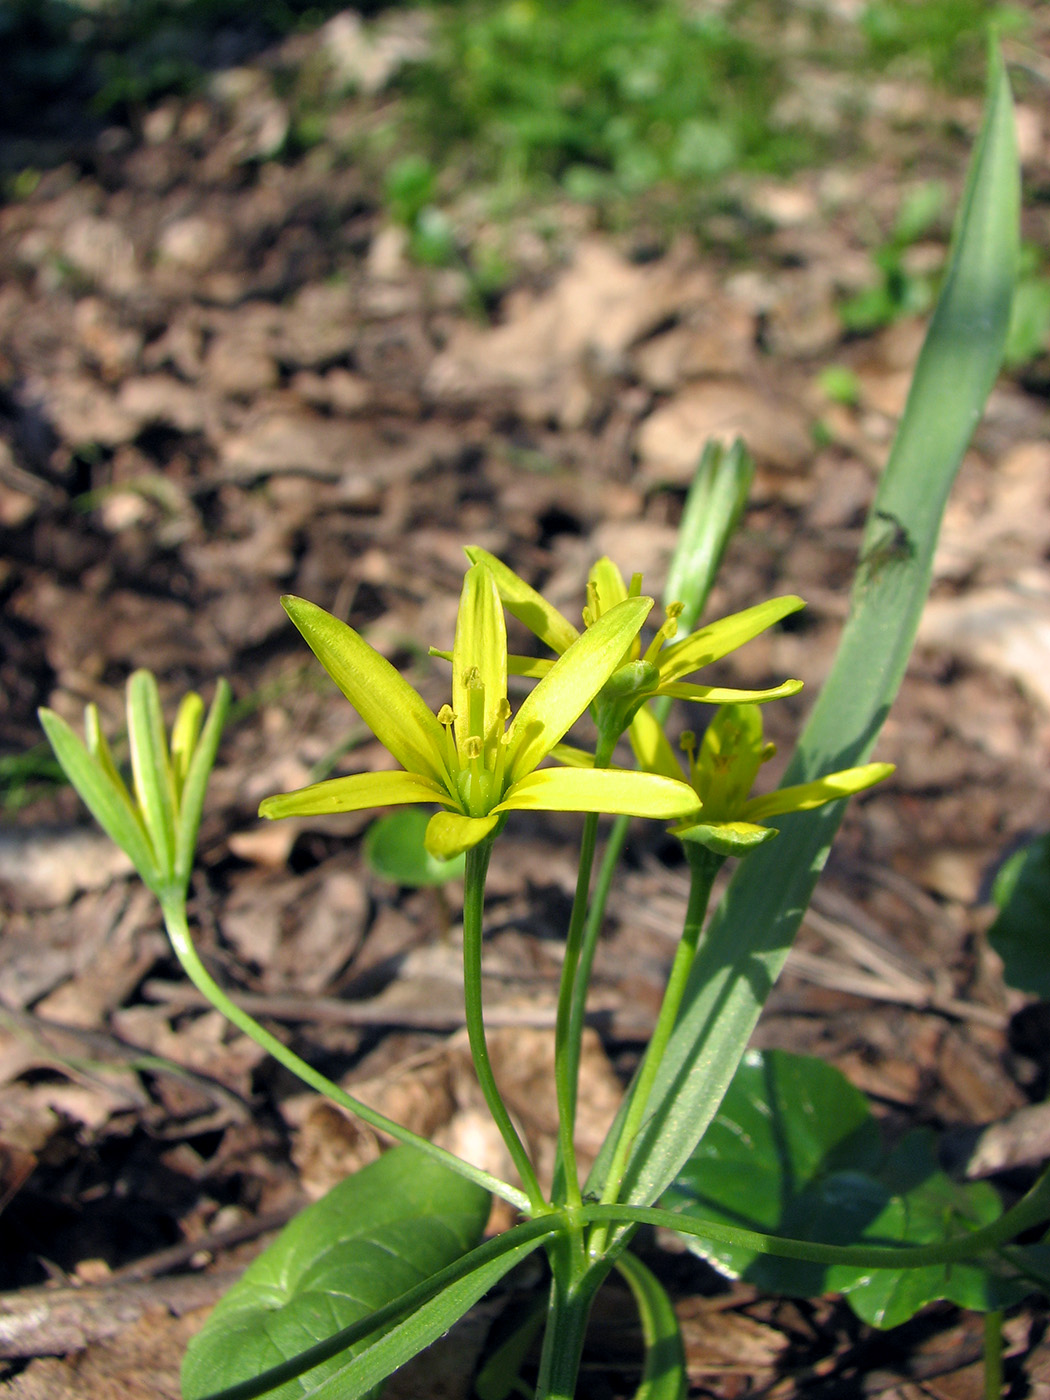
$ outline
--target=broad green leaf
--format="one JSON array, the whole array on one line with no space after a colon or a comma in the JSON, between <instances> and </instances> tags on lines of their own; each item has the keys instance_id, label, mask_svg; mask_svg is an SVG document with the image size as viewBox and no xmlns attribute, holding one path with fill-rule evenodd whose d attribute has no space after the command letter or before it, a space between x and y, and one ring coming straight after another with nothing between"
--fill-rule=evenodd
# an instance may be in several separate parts
<instances>
[{"instance_id":1,"label":"broad green leaf","mask_svg":"<svg viewBox=\"0 0 1050 1400\"><path fill-rule=\"evenodd\" d=\"M688 1386L685 1352L680 1328L668 1295L659 1281L635 1254L626 1252L617 1259L616 1268L629 1285L638 1308L646 1351L641 1383L633 1400L684 1400Z\"/></svg>"},{"instance_id":2,"label":"broad green leaf","mask_svg":"<svg viewBox=\"0 0 1050 1400\"><path fill-rule=\"evenodd\" d=\"M370 870L380 878L410 888L441 885L463 876L464 859L438 860L427 851L424 842L431 815L418 807L409 807L378 819L370 826L364 840L363 853Z\"/></svg>"},{"instance_id":3,"label":"broad green leaf","mask_svg":"<svg viewBox=\"0 0 1050 1400\"><path fill-rule=\"evenodd\" d=\"M834 665L784 777L785 784L810 782L863 761L870 752L904 674L929 586L933 553L946 498L999 366L1006 332L1017 256L1019 177L1010 93L1001 58L994 54L983 128L971 167L946 279L918 362L905 412L868 520L847 623ZM627 1168L622 1198L645 1204L665 1190L701 1138L732 1078L765 1001L781 969L841 819L843 803L777 819L781 837L752 853L737 871L701 945L678 1020ZM587 1186L600 1190L611 1155L611 1142L600 1155Z\"/></svg>"},{"instance_id":4,"label":"broad green leaf","mask_svg":"<svg viewBox=\"0 0 1050 1400\"><path fill-rule=\"evenodd\" d=\"M286 611L322 665L374 734L406 770L421 773L440 783L445 779L444 731L429 707L393 666L351 628L309 601L292 596L281 599Z\"/></svg>"},{"instance_id":5,"label":"broad green leaf","mask_svg":"<svg viewBox=\"0 0 1050 1400\"><path fill-rule=\"evenodd\" d=\"M680 1213L789 1238L834 1245L929 1245L997 1220L1003 1207L996 1193L987 1183L955 1184L937 1167L934 1135L924 1130L911 1133L887 1155L866 1100L835 1068L813 1057L771 1051L749 1053L741 1064L707 1132L662 1202ZM932 1300L945 1299L982 1311L1020 1299L1030 1290L980 1263L956 1263L909 1269L878 1269L800 1262L735 1246L691 1239L688 1247L732 1277L743 1277L763 1290L808 1298L828 1291L844 1293L861 1319L881 1328L899 1325Z\"/></svg>"},{"instance_id":6,"label":"broad green leaf","mask_svg":"<svg viewBox=\"0 0 1050 1400\"><path fill-rule=\"evenodd\" d=\"M990 944L1003 960L1003 976L1008 985L1045 1000L1050 998L1050 835L1043 835L1012 857L1002 870L996 883L995 896L1001 910L987 934Z\"/></svg>"},{"instance_id":7,"label":"broad green leaf","mask_svg":"<svg viewBox=\"0 0 1050 1400\"><path fill-rule=\"evenodd\" d=\"M259 813L263 818L278 819L291 816L337 813L391 805L449 802L448 792L431 779L412 772L380 771L326 780L286 794L276 794L260 802Z\"/></svg>"},{"instance_id":8,"label":"broad green leaf","mask_svg":"<svg viewBox=\"0 0 1050 1400\"><path fill-rule=\"evenodd\" d=\"M337 1186L293 1220L217 1305L204 1328L191 1342L183 1365L182 1385L184 1400L196 1400L256 1376L386 1305L466 1253L480 1239L489 1211L488 1193L413 1148L397 1147ZM342 1353L268 1393L277 1400L308 1395L346 1363ZM371 1382L362 1389L340 1392L345 1396L366 1394Z\"/></svg>"},{"instance_id":9,"label":"broad green leaf","mask_svg":"<svg viewBox=\"0 0 1050 1400\"><path fill-rule=\"evenodd\" d=\"M526 810L545 810L616 813L667 820L687 816L698 809L698 797L685 782L656 775L611 769L565 767L535 771L515 783L495 811Z\"/></svg>"},{"instance_id":10,"label":"broad green leaf","mask_svg":"<svg viewBox=\"0 0 1050 1400\"><path fill-rule=\"evenodd\" d=\"M573 643L523 701L509 731L507 767L513 781L535 769L586 709L619 664L627 645L640 630L653 604L650 598L640 597L626 600L604 614Z\"/></svg>"}]
</instances>

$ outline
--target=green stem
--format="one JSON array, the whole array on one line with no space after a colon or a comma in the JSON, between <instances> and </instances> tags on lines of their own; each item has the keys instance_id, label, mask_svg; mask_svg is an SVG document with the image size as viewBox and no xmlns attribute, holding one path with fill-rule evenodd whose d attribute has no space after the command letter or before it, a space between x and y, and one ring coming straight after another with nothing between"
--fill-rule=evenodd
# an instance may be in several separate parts
<instances>
[{"instance_id":1,"label":"green stem","mask_svg":"<svg viewBox=\"0 0 1050 1400\"><path fill-rule=\"evenodd\" d=\"M484 1022L482 990L482 937L485 882L492 845L490 838L467 851L464 880L463 943L465 1016L471 1054L480 1086L493 1119L506 1145L527 1193L526 1207L531 1214L538 1214L546 1210L546 1203L529 1155L514 1126L495 1080L488 1051Z\"/></svg>"},{"instance_id":2,"label":"green stem","mask_svg":"<svg viewBox=\"0 0 1050 1400\"><path fill-rule=\"evenodd\" d=\"M617 1203L585 1205L576 1213L583 1222L662 1226L687 1235L765 1255L775 1255L811 1263L894 1270L936 1266L969 1260L1003 1247L1026 1230L1050 1221L1050 1170L1041 1177L1025 1196L993 1223L972 1231L964 1231L941 1243L914 1246L834 1245L776 1236L722 1223L696 1219L670 1210Z\"/></svg>"},{"instance_id":3,"label":"green stem","mask_svg":"<svg viewBox=\"0 0 1050 1400\"><path fill-rule=\"evenodd\" d=\"M555 1034L555 1082L558 1111L558 1140L555 1170L555 1194L571 1207L582 1203L574 1141L579 1068L586 997L594 952L593 942L586 959L584 939L591 879L597 842L598 814L592 813L586 816L582 833L576 886L567 934L557 1007ZM607 768L619 735L600 732L595 755L595 768Z\"/></svg>"},{"instance_id":4,"label":"green stem","mask_svg":"<svg viewBox=\"0 0 1050 1400\"><path fill-rule=\"evenodd\" d=\"M566 1073L575 1090L578 1079L579 1063L586 1009L586 999L593 965L613 878L624 848L630 827L630 817L621 815L615 819L606 844L589 907L573 989L568 1039L569 1046ZM658 723L664 726L673 702L669 697L660 697L650 703ZM707 592L694 608L682 614L691 620L681 625L684 632L689 630ZM615 742L609 752L610 759Z\"/></svg>"},{"instance_id":5,"label":"green stem","mask_svg":"<svg viewBox=\"0 0 1050 1400\"><path fill-rule=\"evenodd\" d=\"M611 1263L585 1265L569 1239L564 1236L551 1241L548 1247L552 1270L551 1288L535 1400L574 1400L589 1315L595 1295L611 1268ZM579 1234L578 1222L570 1234Z\"/></svg>"},{"instance_id":6,"label":"green stem","mask_svg":"<svg viewBox=\"0 0 1050 1400\"><path fill-rule=\"evenodd\" d=\"M1000 1400L1003 1390L1003 1341L1002 1334L1003 1314L1002 1310L993 1310L984 1315L984 1400Z\"/></svg>"},{"instance_id":7,"label":"green stem","mask_svg":"<svg viewBox=\"0 0 1050 1400\"><path fill-rule=\"evenodd\" d=\"M656 1025L630 1093L627 1111L618 1137L601 1199L602 1204L613 1204L618 1196L629 1155L645 1117L651 1092L679 1012L703 927L714 879L726 858L694 843L683 843L691 871L690 891L682 936L675 954ZM599 1226L592 1236L592 1253L603 1254L608 1232Z\"/></svg>"},{"instance_id":8,"label":"green stem","mask_svg":"<svg viewBox=\"0 0 1050 1400\"><path fill-rule=\"evenodd\" d=\"M161 902L164 921L174 951L185 973L196 988L240 1030L311 1088L353 1113L376 1130L398 1142L415 1147L462 1176L506 1200L520 1210L528 1212L533 1204L525 1194L491 1174L473 1166L367 1106L310 1066L236 1004L216 983L205 968L194 946L189 932L185 901L181 894L174 894Z\"/></svg>"}]
</instances>

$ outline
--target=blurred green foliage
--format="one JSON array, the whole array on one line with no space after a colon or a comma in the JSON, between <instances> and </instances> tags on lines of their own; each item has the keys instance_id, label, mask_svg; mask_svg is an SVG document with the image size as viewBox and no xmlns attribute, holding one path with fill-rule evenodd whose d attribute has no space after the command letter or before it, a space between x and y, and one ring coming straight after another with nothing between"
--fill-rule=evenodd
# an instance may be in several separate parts
<instances>
[{"instance_id":1,"label":"blurred green foliage","mask_svg":"<svg viewBox=\"0 0 1050 1400\"><path fill-rule=\"evenodd\" d=\"M784 173L811 152L796 134L777 129L771 114L782 85L775 53L743 37L735 20L742 6L685 5L668 0L469 0L440 9L438 35L433 55L407 70L400 84L417 140L435 162L455 158L469 181L498 185L511 194L538 186L557 187L580 201L598 200L609 194L639 195L659 184L709 180L735 168L759 168Z\"/></svg>"},{"instance_id":2,"label":"blurred green foliage","mask_svg":"<svg viewBox=\"0 0 1050 1400\"><path fill-rule=\"evenodd\" d=\"M997 0L869 0L861 19L869 59L877 67L903 59L923 64L933 79L952 89L969 88L977 81L985 60L985 40L990 26L1001 34L1016 33L1024 28L1028 20L1021 7Z\"/></svg>"},{"instance_id":3,"label":"blurred green foliage","mask_svg":"<svg viewBox=\"0 0 1050 1400\"><path fill-rule=\"evenodd\" d=\"M932 306L936 281L929 271L917 269L908 259L908 250L937 229L947 208L948 196L946 188L938 181L917 186L903 200L890 237L871 254L878 278L873 285L846 299L839 306L840 318L848 331L860 334L871 332L903 316L922 314Z\"/></svg>"}]
</instances>

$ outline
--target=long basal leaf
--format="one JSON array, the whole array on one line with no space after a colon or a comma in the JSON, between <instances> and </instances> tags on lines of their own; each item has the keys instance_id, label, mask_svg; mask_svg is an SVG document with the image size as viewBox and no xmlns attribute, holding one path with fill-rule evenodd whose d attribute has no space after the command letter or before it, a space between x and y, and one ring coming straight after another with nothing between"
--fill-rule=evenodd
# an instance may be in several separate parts
<instances>
[{"instance_id":1,"label":"long basal leaf","mask_svg":"<svg viewBox=\"0 0 1050 1400\"><path fill-rule=\"evenodd\" d=\"M785 784L805 782L863 761L871 750L903 676L929 586L933 554L945 500L1000 364L1013 289L1018 243L1019 177L1010 93L1001 58L993 56L984 126L971 166L948 272L918 363L905 412L867 524L847 623L835 662L784 778ZM700 947L678 1024L653 1091L647 1119L628 1163L622 1199L650 1203L662 1194L704 1133L736 1069L762 1007L782 967L843 813L841 802L812 813L780 817L781 838L753 852L740 867ZM611 1154L607 1146L593 1170L589 1188L601 1187Z\"/></svg>"}]
</instances>

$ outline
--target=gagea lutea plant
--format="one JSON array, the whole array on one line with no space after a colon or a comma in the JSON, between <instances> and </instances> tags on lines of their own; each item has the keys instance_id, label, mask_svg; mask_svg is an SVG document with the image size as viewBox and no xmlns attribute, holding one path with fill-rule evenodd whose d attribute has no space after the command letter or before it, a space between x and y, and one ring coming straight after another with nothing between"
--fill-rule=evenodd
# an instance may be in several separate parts
<instances>
[{"instance_id":1,"label":"gagea lutea plant","mask_svg":"<svg viewBox=\"0 0 1050 1400\"><path fill-rule=\"evenodd\" d=\"M334 779L264 800L264 818L392 807L422 806L429 858L465 858L463 925L464 1014L478 1080L517 1173L509 1182L426 1141L350 1096L263 1029L218 986L193 947L186 896L208 774L215 760L230 692L221 681L207 716L198 696L186 697L168 736L155 679L139 671L128 682L129 787L89 706L85 742L49 710L41 720L71 783L159 900L173 947L189 977L213 1004L308 1085L398 1144L302 1212L243 1274L190 1345L182 1374L184 1400L246 1400L257 1395L342 1400L376 1394L388 1375L446 1331L528 1254L546 1253L550 1294L535 1369L521 1373L538 1313L485 1371L485 1393L568 1400L574 1395L589 1310L602 1281L616 1268L637 1300L647 1351L639 1396L654 1400L685 1396L685 1353L667 1292L629 1246L641 1223L670 1227L720 1268L802 1296L835 1288L872 1324L889 1326L942 1297L996 1316L1045 1277L1040 1248L1015 1243L1022 1232L1050 1220L1050 1179L1045 1175L1009 1210L990 1186L958 1186L941 1174L927 1138L908 1138L887 1156L863 1099L832 1068L799 1056L744 1056L753 1028L785 958L849 797L888 777L890 765L868 761L913 644L946 495L997 370L1006 333L1017 246L1018 175L1007 77L995 57L985 118L957 223L950 265L863 540L848 620L835 661L777 790L754 791L769 754L762 709L801 687L792 677L749 692L707 683L702 670L792 614L803 601L789 594L708 623L700 620L719 563L744 508L751 468L743 447L705 449L686 507L657 627L645 630L654 602L608 558L593 565L577 626L499 558L470 545L453 641L426 638L451 665L449 700L435 711L360 634L312 602L288 597L284 607L317 658L399 767ZM556 1016L554 1073L559 1119L555 1173L545 1184L515 1126L489 1064L482 985L484 889L488 868L517 812L581 812L578 886L568 925ZM629 819L661 821L679 842L691 876L683 927L652 1037L589 1178L581 1180L574 1149L577 1084L589 971ZM506 612L532 631L547 655L508 655ZM493 1193L513 1206L519 1222L495 1238L483 1237ZM717 909L708 912L715 875L728 860L736 867ZM596 875L599 814L616 817ZM565 739L578 721L590 726L591 744ZM886 521L907 546L885 554ZM671 705L684 708L684 727L668 728ZM989 1385L994 1393L996 1347L989 1347Z\"/></svg>"}]
</instances>

